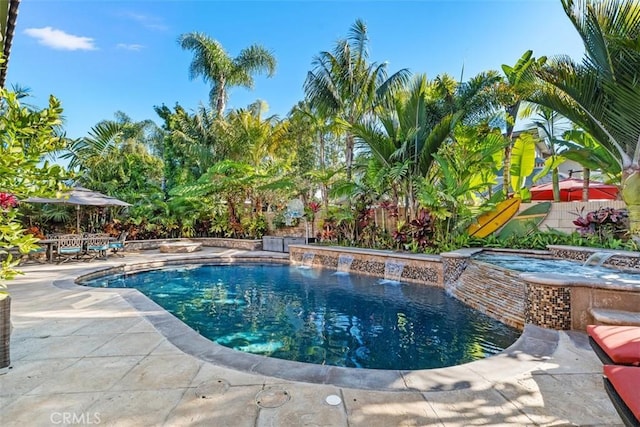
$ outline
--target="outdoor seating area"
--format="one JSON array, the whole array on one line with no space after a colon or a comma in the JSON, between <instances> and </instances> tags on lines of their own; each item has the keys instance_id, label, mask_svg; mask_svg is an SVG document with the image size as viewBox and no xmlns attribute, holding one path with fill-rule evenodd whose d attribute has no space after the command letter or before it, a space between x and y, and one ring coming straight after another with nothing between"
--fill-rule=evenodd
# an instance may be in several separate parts
<instances>
[{"instance_id":1,"label":"outdoor seating area","mask_svg":"<svg viewBox=\"0 0 640 427\"><path fill-rule=\"evenodd\" d=\"M88 233L82 234L72 234L50 235L38 241L38 244L46 248L46 260L50 263L56 263L60 264L69 261L92 261L98 259L107 260L110 252L119 256L123 256L121 252L124 250L124 239L126 239L126 233L123 233L117 240L107 234L101 233L96 234Z\"/></svg>"},{"instance_id":2,"label":"outdoor seating area","mask_svg":"<svg viewBox=\"0 0 640 427\"><path fill-rule=\"evenodd\" d=\"M599 358L603 363L603 375L604 387L610 399L626 426L640 426L640 393L638 393L638 384L640 384L640 327L627 326L590 325L587 329L590 344Z\"/></svg>"}]
</instances>

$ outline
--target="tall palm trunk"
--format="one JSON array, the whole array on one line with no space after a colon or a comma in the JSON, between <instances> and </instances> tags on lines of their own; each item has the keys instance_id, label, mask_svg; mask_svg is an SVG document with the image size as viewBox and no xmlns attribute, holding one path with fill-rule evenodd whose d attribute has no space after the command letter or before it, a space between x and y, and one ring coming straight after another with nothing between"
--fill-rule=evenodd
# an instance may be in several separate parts
<instances>
[{"instance_id":1,"label":"tall palm trunk","mask_svg":"<svg viewBox=\"0 0 640 427\"><path fill-rule=\"evenodd\" d=\"M629 217L629 227L631 235L636 242L640 243L640 167L636 166L626 178L623 177L622 197L627 206Z\"/></svg>"},{"instance_id":2,"label":"tall palm trunk","mask_svg":"<svg viewBox=\"0 0 640 427\"><path fill-rule=\"evenodd\" d=\"M220 79L216 93L216 107L217 118L221 118L225 108L226 104L225 81L224 79Z\"/></svg>"},{"instance_id":3,"label":"tall palm trunk","mask_svg":"<svg viewBox=\"0 0 640 427\"><path fill-rule=\"evenodd\" d=\"M590 169L588 168L584 168L583 171L583 180L582 197L582 201L586 203L589 199L589 193L590 173Z\"/></svg>"},{"instance_id":4,"label":"tall palm trunk","mask_svg":"<svg viewBox=\"0 0 640 427\"><path fill-rule=\"evenodd\" d=\"M354 152L355 140L352 134L348 133L346 136L345 162L346 166L346 177L347 181L352 181L352 176L353 156Z\"/></svg>"},{"instance_id":5,"label":"tall palm trunk","mask_svg":"<svg viewBox=\"0 0 640 427\"><path fill-rule=\"evenodd\" d=\"M326 167L325 162L325 142L324 133L320 131L319 132L319 157L320 157L319 161L321 170L324 172Z\"/></svg>"},{"instance_id":6,"label":"tall palm trunk","mask_svg":"<svg viewBox=\"0 0 640 427\"><path fill-rule=\"evenodd\" d=\"M553 197L555 202L559 202L560 200L559 176L559 172L558 168L553 168L552 171L552 181Z\"/></svg>"},{"instance_id":7,"label":"tall palm trunk","mask_svg":"<svg viewBox=\"0 0 640 427\"><path fill-rule=\"evenodd\" d=\"M509 194L510 182L511 156L513 145L513 134L518 111L521 102L517 101L516 103L506 108L507 120L506 136L508 143L504 149L503 172L503 190L507 198Z\"/></svg>"}]
</instances>

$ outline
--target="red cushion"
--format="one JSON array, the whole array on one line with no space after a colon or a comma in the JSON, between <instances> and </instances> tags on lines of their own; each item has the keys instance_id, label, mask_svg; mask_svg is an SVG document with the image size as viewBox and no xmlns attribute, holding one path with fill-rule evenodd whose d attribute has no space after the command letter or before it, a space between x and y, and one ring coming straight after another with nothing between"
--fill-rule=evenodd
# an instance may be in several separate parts
<instances>
[{"instance_id":1,"label":"red cushion","mask_svg":"<svg viewBox=\"0 0 640 427\"><path fill-rule=\"evenodd\" d=\"M640 420L640 367L609 365L604 365L603 369L604 375L608 378L620 397L638 420Z\"/></svg>"},{"instance_id":2,"label":"red cushion","mask_svg":"<svg viewBox=\"0 0 640 427\"><path fill-rule=\"evenodd\" d=\"M616 364L623 364L640 366L640 327L626 326L588 325L587 330L589 335Z\"/></svg>"}]
</instances>

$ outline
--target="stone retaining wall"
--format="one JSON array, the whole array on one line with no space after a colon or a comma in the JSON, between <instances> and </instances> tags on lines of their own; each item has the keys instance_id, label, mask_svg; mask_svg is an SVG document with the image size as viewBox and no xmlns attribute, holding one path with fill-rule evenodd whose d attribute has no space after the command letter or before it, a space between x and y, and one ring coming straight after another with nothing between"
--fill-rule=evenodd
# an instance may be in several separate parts
<instances>
[{"instance_id":1,"label":"stone retaining wall","mask_svg":"<svg viewBox=\"0 0 640 427\"><path fill-rule=\"evenodd\" d=\"M294 264L304 264L314 267L336 269L341 255L353 258L350 270L363 274L384 278L386 261L404 264L400 280L442 287L447 293L471 307L515 328L522 329L526 323L557 330L584 330L587 324L596 323L590 310L599 308L637 312L640 305L640 292L631 285L604 283L600 280L557 274L533 273L522 273L472 259L475 249L460 250L436 256L405 254L387 251L363 250L350 248L291 245L290 262ZM617 255L627 266L634 265L640 255L636 253L626 253ZM571 253L573 247L559 247L554 251L558 254ZM573 252L583 257L589 256L583 247ZM535 257L550 257L550 252L529 254Z\"/></svg>"},{"instance_id":2,"label":"stone retaining wall","mask_svg":"<svg viewBox=\"0 0 640 427\"><path fill-rule=\"evenodd\" d=\"M126 241L125 246L127 250L132 250L136 251L141 250L150 250L159 249L160 245L171 243L184 242L196 242L201 244L206 247L218 247L254 251L262 249L262 240L235 239L215 238L197 238L185 239L177 238L175 239L134 240Z\"/></svg>"}]
</instances>

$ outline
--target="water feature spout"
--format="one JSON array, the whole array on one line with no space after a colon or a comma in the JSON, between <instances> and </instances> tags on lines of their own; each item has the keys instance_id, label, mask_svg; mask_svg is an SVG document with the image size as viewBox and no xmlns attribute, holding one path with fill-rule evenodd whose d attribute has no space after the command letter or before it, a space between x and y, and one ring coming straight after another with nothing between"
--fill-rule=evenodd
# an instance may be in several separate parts
<instances>
[{"instance_id":1,"label":"water feature spout","mask_svg":"<svg viewBox=\"0 0 640 427\"><path fill-rule=\"evenodd\" d=\"M354 257L350 255L342 254L340 254L338 258L337 272L344 273L349 273Z\"/></svg>"},{"instance_id":2,"label":"water feature spout","mask_svg":"<svg viewBox=\"0 0 640 427\"><path fill-rule=\"evenodd\" d=\"M401 262L391 260L387 260L385 263L384 279L390 281L400 281L405 264Z\"/></svg>"},{"instance_id":3,"label":"water feature spout","mask_svg":"<svg viewBox=\"0 0 640 427\"><path fill-rule=\"evenodd\" d=\"M311 268L313 264L313 262L315 255L316 254L312 253L304 252L302 258L302 266L307 268Z\"/></svg>"},{"instance_id":4,"label":"water feature spout","mask_svg":"<svg viewBox=\"0 0 640 427\"><path fill-rule=\"evenodd\" d=\"M608 260L617 254L614 252L595 252L589 256L583 264L583 266L596 265L594 266L601 267Z\"/></svg>"}]
</instances>

